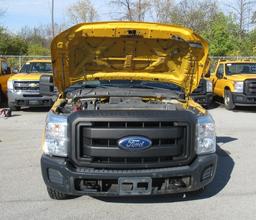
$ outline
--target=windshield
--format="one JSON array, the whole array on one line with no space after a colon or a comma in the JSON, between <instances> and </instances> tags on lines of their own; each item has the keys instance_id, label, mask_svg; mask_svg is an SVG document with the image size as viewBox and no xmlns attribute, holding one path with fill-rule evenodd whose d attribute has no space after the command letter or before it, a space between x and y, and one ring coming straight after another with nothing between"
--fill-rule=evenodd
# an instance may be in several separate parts
<instances>
[{"instance_id":1,"label":"windshield","mask_svg":"<svg viewBox=\"0 0 256 220\"><path fill-rule=\"evenodd\" d=\"M230 64L226 64L226 75L243 74L256 74L256 63L228 63Z\"/></svg>"},{"instance_id":2,"label":"windshield","mask_svg":"<svg viewBox=\"0 0 256 220\"><path fill-rule=\"evenodd\" d=\"M73 85L66 90L70 91L83 88L106 88L110 87L121 88L132 88L153 89L163 89L171 91L182 92L181 88L174 84L166 83L162 82L158 82L133 80L90 80L92 81L79 82Z\"/></svg>"},{"instance_id":3,"label":"windshield","mask_svg":"<svg viewBox=\"0 0 256 220\"><path fill-rule=\"evenodd\" d=\"M48 73L52 72L52 65L49 61L49 63L45 62L32 62L28 64L24 64L20 71L20 73Z\"/></svg>"}]
</instances>

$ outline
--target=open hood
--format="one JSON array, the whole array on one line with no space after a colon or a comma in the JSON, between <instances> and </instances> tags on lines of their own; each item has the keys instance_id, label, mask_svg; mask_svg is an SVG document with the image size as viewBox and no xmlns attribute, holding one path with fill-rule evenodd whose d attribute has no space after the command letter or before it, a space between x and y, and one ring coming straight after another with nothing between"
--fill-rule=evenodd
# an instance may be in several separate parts
<instances>
[{"instance_id":1,"label":"open hood","mask_svg":"<svg viewBox=\"0 0 256 220\"><path fill-rule=\"evenodd\" d=\"M179 26L139 22L100 22L98 23L84 23L74 26L55 37L52 42L51 49L53 66L54 80L57 87L60 92L71 85L82 80L137 80L158 81L162 82L173 83L183 88L187 96L198 86L201 76L207 72L209 67L208 50L208 43L202 38L189 29Z\"/></svg>"}]
</instances>

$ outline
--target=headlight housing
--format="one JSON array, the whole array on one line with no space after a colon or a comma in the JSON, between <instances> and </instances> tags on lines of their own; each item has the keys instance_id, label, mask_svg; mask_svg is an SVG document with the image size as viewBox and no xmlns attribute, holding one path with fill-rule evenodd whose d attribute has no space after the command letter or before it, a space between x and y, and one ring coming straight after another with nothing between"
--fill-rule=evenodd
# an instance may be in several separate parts
<instances>
[{"instance_id":1,"label":"headlight housing","mask_svg":"<svg viewBox=\"0 0 256 220\"><path fill-rule=\"evenodd\" d=\"M14 85L12 84L14 84L13 80L8 80L7 83L7 89L9 90L13 90L14 89Z\"/></svg>"},{"instance_id":2,"label":"headlight housing","mask_svg":"<svg viewBox=\"0 0 256 220\"><path fill-rule=\"evenodd\" d=\"M206 91L209 92L213 92L213 86L212 81L208 80L206 80Z\"/></svg>"},{"instance_id":3,"label":"headlight housing","mask_svg":"<svg viewBox=\"0 0 256 220\"><path fill-rule=\"evenodd\" d=\"M203 154L214 153L216 150L216 140L215 127L215 123L213 119L210 115L205 115L207 116L202 116L198 118L196 130L196 153L199 155Z\"/></svg>"},{"instance_id":4,"label":"headlight housing","mask_svg":"<svg viewBox=\"0 0 256 220\"><path fill-rule=\"evenodd\" d=\"M67 131L67 118L64 116L55 115L55 114L50 112L47 117L46 124L43 141L43 152L48 155L58 156L65 157L67 156L67 146L68 142Z\"/></svg>"},{"instance_id":5,"label":"headlight housing","mask_svg":"<svg viewBox=\"0 0 256 220\"><path fill-rule=\"evenodd\" d=\"M237 81L239 82L234 82L234 92L241 93L243 93L244 87L244 82L242 81Z\"/></svg>"}]
</instances>

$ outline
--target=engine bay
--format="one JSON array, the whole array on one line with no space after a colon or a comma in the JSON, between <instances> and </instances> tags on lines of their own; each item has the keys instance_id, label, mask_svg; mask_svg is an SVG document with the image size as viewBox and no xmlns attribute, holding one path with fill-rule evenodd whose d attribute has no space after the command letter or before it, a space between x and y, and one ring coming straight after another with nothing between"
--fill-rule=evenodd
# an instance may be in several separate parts
<instances>
[{"instance_id":1,"label":"engine bay","mask_svg":"<svg viewBox=\"0 0 256 220\"><path fill-rule=\"evenodd\" d=\"M59 107L60 112L66 114L74 112L92 110L149 110L176 110L179 108L181 109L182 107L176 99L168 100L162 100L157 98L135 97L78 97L74 98L66 99L66 101L62 103Z\"/></svg>"}]
</instances>

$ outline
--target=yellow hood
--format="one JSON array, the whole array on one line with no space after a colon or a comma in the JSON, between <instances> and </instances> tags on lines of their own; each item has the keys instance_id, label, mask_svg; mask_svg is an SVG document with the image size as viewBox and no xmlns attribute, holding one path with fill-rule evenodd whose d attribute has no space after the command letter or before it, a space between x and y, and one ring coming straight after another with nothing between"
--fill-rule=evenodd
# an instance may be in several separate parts
<instances>
[{"instance_id":1,"label":"yellow hood","mask_svg":"<svg viewBox=\"0 0 256 220\"><path fill-rule=\"evenodd\" d=\"M173 83L183 88L187 94L191 93L198 85L202 74L207 73L209 67L208 62L208 44L205 40L189 29L179 26L139 22L101 22L97 23L85 23L79 24L61 33L53 39L51 47L52 60L53 64L54 81L60 92L71 85L82 80L138 80L157 81Z\"/></svg>"},{"instance_id":2,"label":"yellow hood","mask_svg":"<svg viewBox=\"0 0 256 220\"><path fill-rule=\"evenodd\" d=\"M10 76L9 80L15 80L30 81L38 81L40 80L40 76L43 74L37 73L21 73L17 74L14 74L11 78Z\"/></svg>"},{"instance_id":3,"label":"yellow hood","mask_svg":"<svg viewBox=\"0 0 256 220\"><path fill-rule=\"evenodd\" d=\"M249 79L256 79L256 74L236 74L234 75L226 77L230 80L235 81L243 81Z\"/></svg>"}]
</instances>

